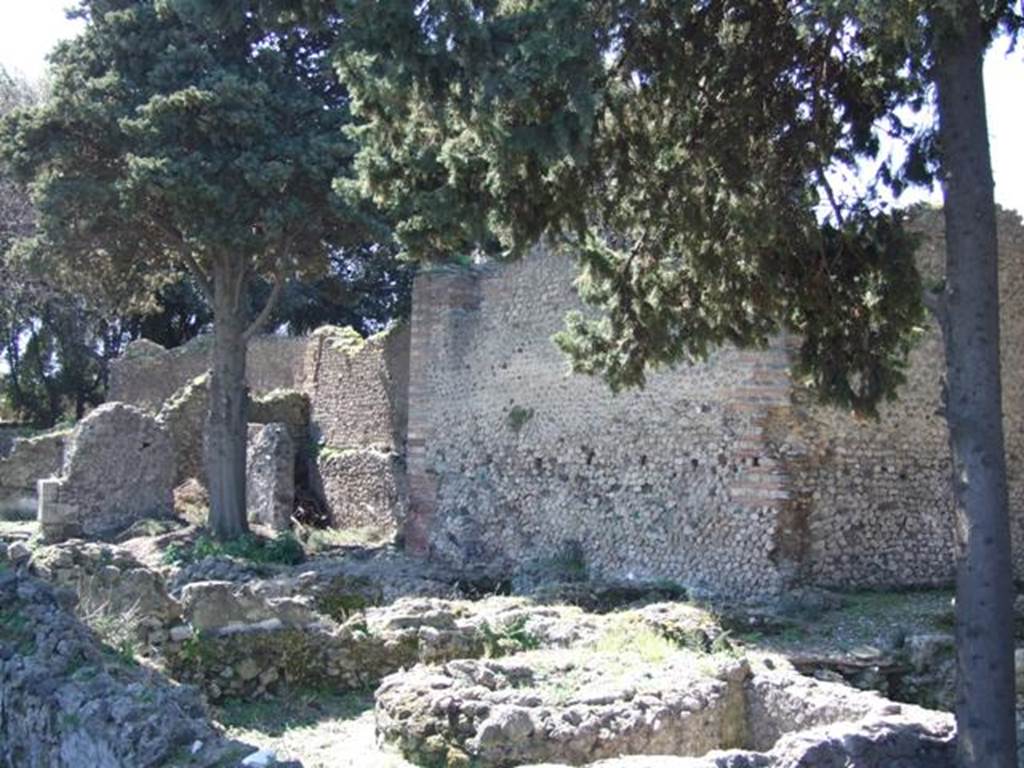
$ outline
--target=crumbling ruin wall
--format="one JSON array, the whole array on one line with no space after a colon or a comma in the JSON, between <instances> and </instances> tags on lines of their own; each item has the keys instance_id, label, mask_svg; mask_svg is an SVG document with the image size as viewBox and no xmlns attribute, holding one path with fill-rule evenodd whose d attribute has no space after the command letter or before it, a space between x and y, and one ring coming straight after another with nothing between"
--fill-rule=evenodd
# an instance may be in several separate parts
<instances>
[{"instance_id":1,"label":"crumbling ruin wall","mask_svg":"<svg viewBox=\"0 0 1024 768\"><path fill-rule=\"evenodd\" d=\"M570 261L537 255L504 267L446 268L420 274L414 287L408 452L410 510L405 534L410 548L462 565L485 564L508 569L536 557L555 561L577 551L592 574L621 578L670 579L699 589L736 595L773 592L800 581L833 587L924 586L950 582L954 567L948 437L939 398L944 353L937 329L931 324L913 353L907 382L898 401L885 405L877 423L818 405L788 377L794 339L780 338L766 351L719 350L704 364L654 374L646 389L612 396L601 381L567 373L567 363L550 339L567 311L577 307ZM1024 285L1024 229L1015 214L1000 215L1004 401L1011 502L1019 573L1024 571L1024 387L1023 308L1018 298ZM922 268L931 278L942 274L942 212L924 211L914 225L923 232Z\"/></svg>"},{"instance_id":2,"label":"crumbling ruin wall","mask_svg":"<svg viewBox=\"0 0 1024 768\"><path fill-rule=\"evenodd\" d=\"M298 479L305 488L306 482L327 507L336 527L367 528L386 535L396 533L404 519L405 436L408 413L408 326L399 326L365 340L350 328L324 327L306 337L262 336L250 342L246 376L251 392L250 422L257 423L284 421L294 427L291 436L297 455ZM178 459L178 484L192 477L203 478L203 445L209 341L201 337L178 349L166 350L148 341L134 342L123 357L112 364L110 398L156 413L174 437ZM266 415L264 399L284 396L289 390L309 398L303 424Z\"/></svg>"},{"instance_id":3,"label":"crumbling ruin wall","mask_svg":"<svg viewBox=\"0 0 1024 768\"><path fill-rule=\"evenodd\" d=\"M65 444L71 430L56 430L32 437L15 439L8 454L0 458L0 519L30 519L35 516L37 501L37 479L58 475L63 463Z\"/></svg>"},{"instance_id":4,"label":"crumbling ruin wall","mask_svg":"<svg viewBox=\"0 0 1024 768\"><path fill-rule=\"evenodd\" d=\"M106 404L94 410L76 426L69 439L63 467L59 477L40 480L38 517L43 535L49 540L60 540L73 537L104 538L121 532L139 519L168 516L172 513L175 470L174 444L168 431L152 416L134 407L115 402Z\"/></svg>"},{"instance_id":5,"label":"crumbling ruin wall","mask_svg":"<svg viewBox=\"0 0 1024 768\"><path fill-rule=\"evenodd\" d=\"M370 529L388 535L396 533L404 520L405 478L404 450L408 405L408 327L400 326L388 332L364 339L350 329L323 328L313 334L307 355L306 382L312 406L313 442L322 491L337 527Z\"/></svg>"},{"instance_id":6,"label":"crumbling ruin wall","mask_svg":"<svg viewBox=\"0 0 1024 768\"><path fill-rule=\"evenodd\" d=\"M213 339L208 336L201 336L175 349L166 349L146 339L130 343L123 356L111 363L108 400L128 403L147 410L159 411L163 404L183 387L208 371ZM247 382L253 395L264 394L276 389L302 388L303 365L306 353L306 338L265 335L252 338L247 355Z\"/></svg>"}]
</instances>

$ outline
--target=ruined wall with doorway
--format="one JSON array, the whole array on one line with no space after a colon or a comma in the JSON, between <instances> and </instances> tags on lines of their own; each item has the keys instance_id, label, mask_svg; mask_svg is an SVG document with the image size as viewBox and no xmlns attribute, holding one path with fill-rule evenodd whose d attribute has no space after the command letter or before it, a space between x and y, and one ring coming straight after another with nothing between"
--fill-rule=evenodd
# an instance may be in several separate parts
<instances>
[{"instance_id":1,"label":"ruined wall with doorway","mask_svg":"<svg viewBox=\"0 0 1024 768\"><path fill-rule=\"evenodd\" d=\"M289 393L305 396L309 400L308 431L291 436L296 454L296 489L300 494L307 490L325 506L334 527L364 530L374 538L385 539L398 533L403 523L405 498L404 471L405 434L408 410L408 327L400 325L365 340L349 328L325 327L303 337L261 336L250 341L247 364L247 380L253 400L249 420L260 424L278 420L260 412L266 398L287 401ZM149 341L133 342L123 357L112 363L110 400L128 403L153 413L162 413L178 445L180 482L192 476L203 482L201 433L206 411L205 379L210 351L209 339L202 336L177 349L167 350Z\"/></svg>"}]
</instances>

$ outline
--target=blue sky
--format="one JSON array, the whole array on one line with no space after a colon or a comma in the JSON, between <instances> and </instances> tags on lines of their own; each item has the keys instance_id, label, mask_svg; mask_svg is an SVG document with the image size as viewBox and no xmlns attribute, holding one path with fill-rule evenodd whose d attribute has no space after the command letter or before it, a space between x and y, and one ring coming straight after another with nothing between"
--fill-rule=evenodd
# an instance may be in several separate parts
<instances>
[{"instance_id":1,"label":"blue sky","mask_svg":"<svg viewBox=\"0 0 1024 768\"><path fill-rule=\"evenodd\" d=\"M997 202L1024 215L1024 46L1007 56L1005 43L997 43L986 59L985 78ZM59 39L75 35L78 25L65 19L63 8L68 4L67 0L0 0L0 63L9 70L15 70L34 80L41 77L45 68L45 55ZM938 203L937 195L929 196L918 191L913 199L932 199Z\"/></svg>"}]
</instances>

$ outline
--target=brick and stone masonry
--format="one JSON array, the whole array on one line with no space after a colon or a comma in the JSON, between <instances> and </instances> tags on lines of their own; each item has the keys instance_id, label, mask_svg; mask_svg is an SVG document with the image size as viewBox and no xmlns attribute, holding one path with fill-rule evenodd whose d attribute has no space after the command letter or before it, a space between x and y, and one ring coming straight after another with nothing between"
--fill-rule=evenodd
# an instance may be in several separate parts
<instances>
[{"instance_id":1,"label":"brick and stone masonry","mask_svg":"<svg viewBox=\"0 0 1024 768\"><path fill-rule=\"evenodd\" d=\"M255 396L280 388L297 390L309 397L312 446L336 525L402 531L407 549L461 567L486 566L502 572L579 553L593 576L630 580L670 580L707 594L772 595L798 584L844 587L927 586L949 583L954 569L949 449L939 398L944 356L938 330L929 322L912 354L907 383L897 401L883 405L877 422L818 405L789 371L796 338L780 336L765 350L718 349L705 364L655 372L645 389L612 395L601 380L572 374L551 339L568 311L578 307L572 260L537 253L515 264L424 269L415 280L411 323L401 329L365 341L342 329L324 329L303 339L261 338L250 353L249 382ZM999 218L1004 396L1011 504L1018 570L1024 574L1024 344L1024 229L1017 215L1003 211ZM208 350L200 342L170 352L142 344L113 368L111 396L154 409L203 371ZM928 278L941 276L943 249L941 211L922 211L913 225L922 232L921 267Z\"/></svg>"}]
</instances>

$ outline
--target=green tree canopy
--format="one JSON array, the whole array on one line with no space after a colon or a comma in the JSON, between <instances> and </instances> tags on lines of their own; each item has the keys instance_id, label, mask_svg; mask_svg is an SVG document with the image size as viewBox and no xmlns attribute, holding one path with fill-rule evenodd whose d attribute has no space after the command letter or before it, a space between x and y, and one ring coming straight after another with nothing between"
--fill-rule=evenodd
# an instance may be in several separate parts
<instances>
[{"instance_id":1,"label":"green tree canopy","mask_svg":"<svg viewBox=\"0 0 1024 768\"><path fill-rule=\"evenodd\" d=\"M405 251L419 260L482 252L499 256L518 255L544 235L567 247L583 266L579 284L583 298L606 309L598 321L574 316L559 340L578 370L603 373L614 387L642 383L647 366L700 359L716 344L760 345L784 326L801 335L800 371L825 399L868 411L897 389L913 332L923 321L920 281L912 260L913 244L896 217L884 213L877 198L840 201L826 183L830 168L880 154L876 125L912 142L914 130L898 120L896 105L922 106L925 96L919 71L892 68L890 58L865 49L843 14L826 4L727 2L446 2L348 3L341 15L346 23L336 59L361 123L350 132L359 141L358 178L341 182L352 198L365 194L396 220L396 234ZM895 186L906 182L904 169L886 166L885 179Z\"/></svg>"},{"instance_id":2,"label":"green tree canopy","mask_svg":"<svg viewBox=\"0 0 1024 768\"><path fill-rule=\"evenodd\" d=\"M344 28L335 62L353 98L358 177L340 184L352 197L367 196L396 219L396 237L419 260L477 252L513 257L544 237L574 253L581 265L580 292L601 310L596 321L576 314L558 340L577 370L603 373L614 387L642 383L646 367L701 358L717 343L757 346L784 328L802 341L795 367L822 399L868 412L896 392L926 302L943 328L958 534L959 762L966 767L1015 766L1010 536L1002 427L995 217L981 63L997 29L1021 30L1022 13L1011 0L828 0L812 3L789 0L423 0L345 0L337 6ZM900 213L884 206L884 192L929 179L937 170L944 184L947 243L947 283L936 292L924 292ZM829 186L829 172L867 160L882 162L877 178L863 194L843 197ZM905 163L883 157L882 133L907 145ZM939 119L919 132L904 116L927 105ZM304 3L278 2L285 15Z\"/></svg>"}]
</instances>

